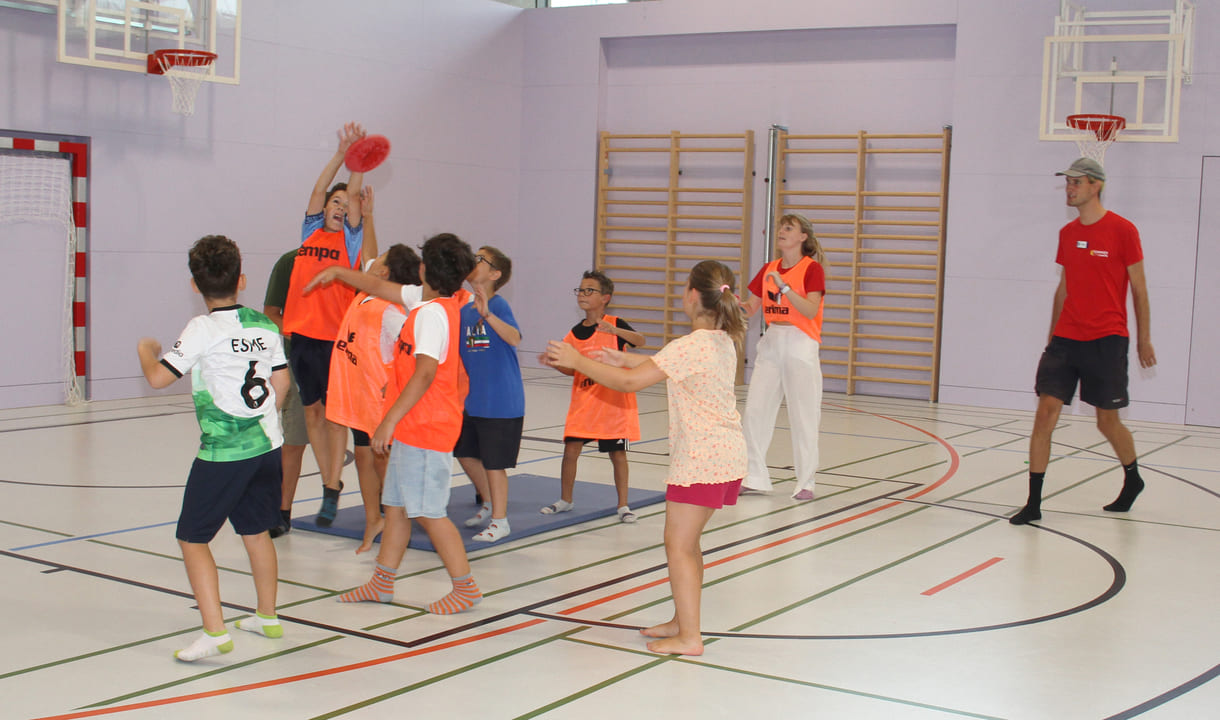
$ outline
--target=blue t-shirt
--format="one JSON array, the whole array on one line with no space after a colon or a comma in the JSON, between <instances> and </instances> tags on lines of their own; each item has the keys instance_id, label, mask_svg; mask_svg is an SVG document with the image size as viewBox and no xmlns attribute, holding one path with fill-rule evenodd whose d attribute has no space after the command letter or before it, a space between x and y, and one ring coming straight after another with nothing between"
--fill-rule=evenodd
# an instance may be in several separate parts
<instances>
[{"instance_id":1,"label":"blue t-shirt","mask_svg":"<svg viewBox=\"0 0 1220 720\"><path fill-rule=\"evenodd\" d=\"M472 300L461 308L461 334L460 355L469 377L469 391L465 403L465 411L468 416L487 418L516 418L524 416L524 395L521 372L516 348L506 342L492 329L485 324ZM488 310L501 320L519 330L518 325L506 300L495 294L488 303Z\"/></svg>"}]
</instances>

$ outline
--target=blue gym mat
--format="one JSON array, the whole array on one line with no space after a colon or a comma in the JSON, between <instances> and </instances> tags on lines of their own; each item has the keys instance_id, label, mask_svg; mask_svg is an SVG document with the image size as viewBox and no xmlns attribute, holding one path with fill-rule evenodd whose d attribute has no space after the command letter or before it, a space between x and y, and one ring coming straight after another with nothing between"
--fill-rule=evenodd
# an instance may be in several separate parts
<instances>
[{"instance_id":1,"label":"blue gym mat","mask_svg":"<svg viewBox=\"0 0 1220 720\"><path fill-rule=\"evenodd\" d=\"M462 522L475 514L474 487L468 484L452 488L448 514L461 534L468 551L502 544L518 539L591 520L615 515L618 497L613 485L577 481L574 493L574 508L568 512L545 515L538 512L540 508L559 498L559 479L529 474L509 475L509 499L507 515L511 528L510 536L495 543L476 542L472 539L483 527L467 528ZM340 508L335 521L330 528L317 527L315 514L292 519L293 529L347 537L359 540L364 536L364 508L358 504ZM664 501L665 492L630 488L629 503L633 510ZM413 528L409 548L431 551L435 550L425 533L417 523ZM347 496L359 502L358 491Z\"/></svg>"}]
</instances>

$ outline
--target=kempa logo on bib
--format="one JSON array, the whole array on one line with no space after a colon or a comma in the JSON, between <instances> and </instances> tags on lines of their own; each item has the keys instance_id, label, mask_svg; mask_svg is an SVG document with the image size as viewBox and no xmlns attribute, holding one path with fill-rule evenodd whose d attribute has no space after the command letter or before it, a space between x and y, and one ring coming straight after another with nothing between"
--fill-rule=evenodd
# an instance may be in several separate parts
<instances>
[{"instance_id":1,"label":"kempa logo on bib","mask_svg":"<svg viewBox=\"0 0 1220 720\"><path fill-rule=\"evenodd\" d=\"M1108 258L1110 254L1105 250L1093 250L1090 254L1095 257Z\"/></svg>"}]
</instances>

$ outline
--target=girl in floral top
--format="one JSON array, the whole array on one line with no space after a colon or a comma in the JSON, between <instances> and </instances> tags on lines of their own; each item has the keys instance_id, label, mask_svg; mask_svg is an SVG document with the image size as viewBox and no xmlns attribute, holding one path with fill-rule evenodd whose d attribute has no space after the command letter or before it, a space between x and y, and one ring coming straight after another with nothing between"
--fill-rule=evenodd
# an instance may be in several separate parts
<instances>
[{"instance_id":1,"label":"girl in floral top","mask_svg":"<svg viewBox=\"0 0 1220 720\"><path fill-rule=\"evenodd\" d=\"M605 349L594 358L586 357L569 344L551 341L547 359L556 366L573 369L612 389L630 393L666 380L669 407L670 470L667 479L665 544L675 615L670 621L640 630L643 635L656 639L646 645L650 651L663 654L701 655L704 648L700 630L700 599L704 571L700 535L715 510L734 503L747 468L746 447L734 392L737 353L745 333L745 319L735 294L735 277L727 267L716 261L702 261L691 270L683 301L684 310L691 320L691 333L671 342L652 357Z\"/></svg>"}]
</instances>

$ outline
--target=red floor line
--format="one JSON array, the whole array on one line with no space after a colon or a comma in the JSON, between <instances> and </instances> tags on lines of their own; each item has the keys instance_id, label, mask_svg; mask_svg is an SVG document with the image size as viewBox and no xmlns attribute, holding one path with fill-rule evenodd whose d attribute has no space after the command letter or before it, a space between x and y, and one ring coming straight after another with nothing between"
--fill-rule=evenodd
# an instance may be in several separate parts
<instances>
[{"instance_id":1,"label":"red floor line","mask_svg":"<svg viewBox=\"0 0 1220 720\"><path fill-rule=\"evenodd\" d=\"M535 619L509 627L433 646L376 659L279 679L188 695L40 718L35 720L73 720L203 699L270 687L361 669L438 651L505 634L543 623L545 619ZM900 505L898 500L848 517L714 561L704 567L713 567L806 537ZM836 405L840 408L870 415L908 427L931 437L944 447L950 456L950 467L938 481L909 496L914 498L940 487L955 474L960 464L960 456L946 441L930 432L896 419L877 414ZM669 580L665 577L559 612L568 615L663 584Z\"/></svg>"},{"instance_id":2,"label":"red floor line","mask_svg":"<svg viewBox=\"0 0 1220 720\"><path fill-rule=\"evenodd\" d=\"M44 717L36 720L71 720L174 704L189 701L204 699L271 687L362 669L459 646L513 632L546 622L544 619L534 619L512 626L425 648L417 649L380 658L318 671L265 681L198 693L155 700Z\"/></svg>"},{"instance_id":3,"label":"red floor line","mask_svg":"<svg viewBox=\"0 0 1220 720\"><path fill-rule=\"evenodd\" d=\"M998 557L994 557L977 566L921 593L923 596L931 596L982 571L1003 560L1003 558Z\"/></svg>"}]
</instances>

